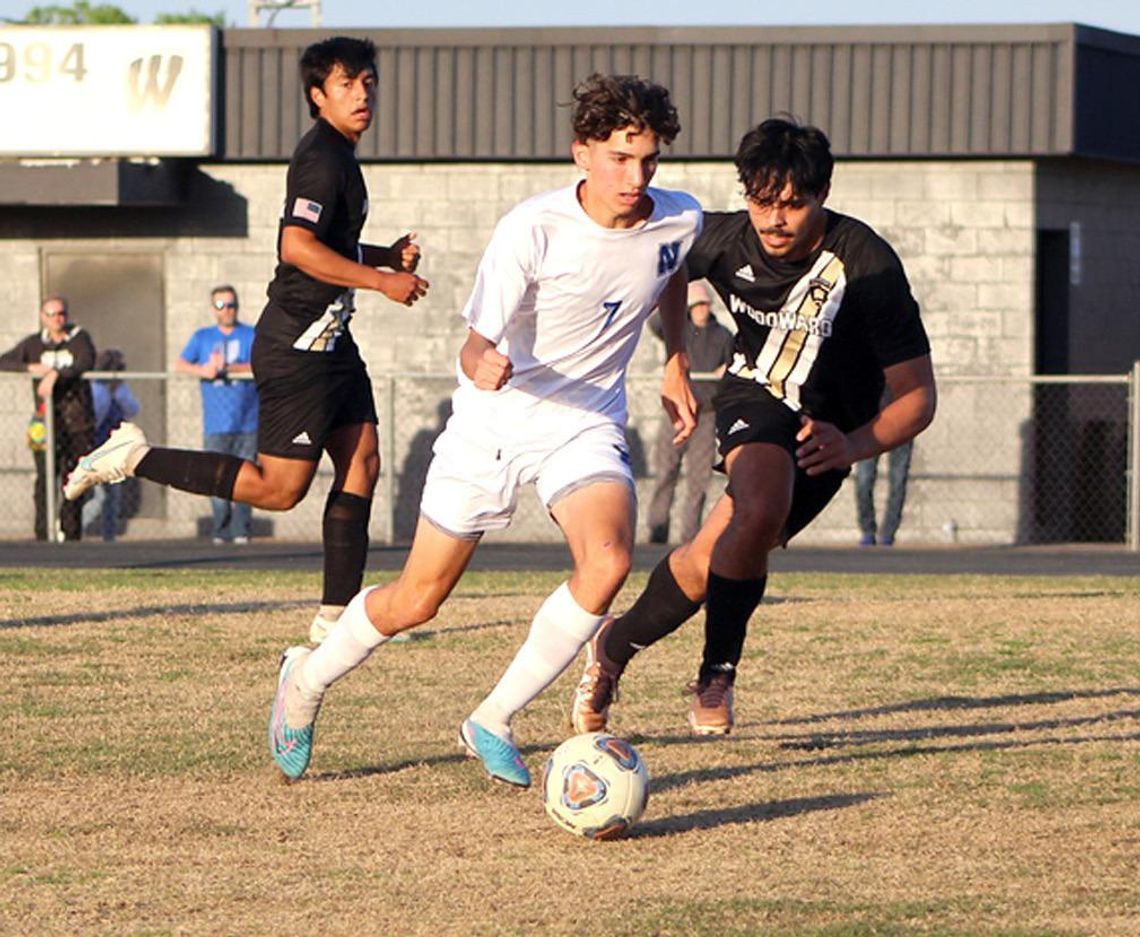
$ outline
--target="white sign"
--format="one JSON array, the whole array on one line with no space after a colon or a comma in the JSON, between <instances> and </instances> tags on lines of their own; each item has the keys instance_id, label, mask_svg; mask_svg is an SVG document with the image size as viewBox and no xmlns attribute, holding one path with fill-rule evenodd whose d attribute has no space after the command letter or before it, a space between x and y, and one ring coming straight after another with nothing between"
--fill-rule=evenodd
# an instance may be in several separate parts
<instances>
[{"instance_id":1,"label":"white sign","mask_svg":"<svg viewBox=\"0 0 1140 937\"><path fill-rule=\"evenodd\" d=\"M211 26L0 27L0 110L6 127L0 135L0 156L174 156L211 155L214 149L214 90L215 30Z\"/></svg>"}]
</instances>

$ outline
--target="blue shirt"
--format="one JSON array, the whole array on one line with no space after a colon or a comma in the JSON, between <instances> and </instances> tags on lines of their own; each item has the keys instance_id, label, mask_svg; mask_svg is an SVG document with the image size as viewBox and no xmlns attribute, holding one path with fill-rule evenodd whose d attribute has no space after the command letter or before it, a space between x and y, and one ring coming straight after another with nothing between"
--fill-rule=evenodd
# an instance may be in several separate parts
<instances>
[{"instance_id":1,"label":"blue shirt","mask_svg":"<svg viewBox=\"0 0 1140 937\"><path fill-rule=\"evenodd\" d=\"M205 434L257 432L258 400L254 382L249 379L232 379L220 377L213 380L200 380ZM196 365L208 364L215 349L223 350L226 364L249 364L255 332L254 327L238 322L228 336L217 326L203 327L194 332L180 356L186 362Z\"/></svg>"}]
</instances>

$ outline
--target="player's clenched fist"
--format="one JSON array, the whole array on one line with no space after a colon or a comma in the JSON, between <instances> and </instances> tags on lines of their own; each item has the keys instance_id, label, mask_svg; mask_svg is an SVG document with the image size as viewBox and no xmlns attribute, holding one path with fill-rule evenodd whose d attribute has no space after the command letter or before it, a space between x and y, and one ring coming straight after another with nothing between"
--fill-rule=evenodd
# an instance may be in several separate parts
<instances>
[{"instance_id":1,"label":"player's clenched fist","mask_svg":"<svg viewBox=\"0 0 1140 937\"><path fill-rule=\"evenodd\" d=\"M497 390L503 387L509 380L513 372L513 367L509 358L499 352L494 347L485 348L476 361L474 373L472 379L476 387L482 390Z\"/></svg>"},{"instance_id":2,"label":"player's clenched fist","mask_svg":"<svg viewBox=\"0 0 1140 937\"><path fill-rule=\"evenodd\" d=\"M402 272L398 273L385 274L380 287L380 291L391 300L410 306L420 298L425 295L429 287L429 282L411 273Z\"/></svg>"},{"instance_id":3,"label":"player's clenched fist","mask_svg":"<svg viewBox=\"0 0 1140 937\"><path fill-rule=\"evenodd\" d=\"M409 272L415 272L421 257L420 247L415 240L417 236L415 232L410 232L393 243L389 249L393 261L390 265L394 269Z\"/></svg>"}]
</instances>

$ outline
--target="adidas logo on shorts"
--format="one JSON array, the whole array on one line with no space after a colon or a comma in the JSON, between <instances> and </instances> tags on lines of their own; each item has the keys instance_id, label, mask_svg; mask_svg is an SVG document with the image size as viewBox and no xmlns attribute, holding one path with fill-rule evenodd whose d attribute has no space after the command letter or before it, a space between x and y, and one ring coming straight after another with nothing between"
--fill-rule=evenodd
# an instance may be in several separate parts
<instances>
[{"instance_id":1,"label":"adidas logo on shorts","mask_svg":"<svg viewBox=\"0 0 1140 937\"><path fill-rule=\"evenodd\" d=\"M728 435L732 435L736 433L749 428L749 424L742 419L737 419L731 426L728 431Z\"/></svg>"},{"instance_id":2,"label":"adidas logo on shorts","mask_svg":"<svg viewBox=\"0 0 1140 937\"><path fill-rule=\"evenodd\" d=\"M302 431L290 441L294 444L303 445L312 445L312 441L307 432L308 431Z\"/></svg>"}]
</instances>

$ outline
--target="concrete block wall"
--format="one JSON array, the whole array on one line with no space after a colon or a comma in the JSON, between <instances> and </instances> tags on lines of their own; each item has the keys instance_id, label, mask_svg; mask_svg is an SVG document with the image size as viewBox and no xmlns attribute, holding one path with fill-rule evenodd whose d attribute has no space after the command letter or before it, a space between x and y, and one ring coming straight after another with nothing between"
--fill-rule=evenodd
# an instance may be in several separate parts
<instances>
[{"instance_id":1,"label":"concrete block wall","mask_svg":"<svg viewBox=\"0 0 1140 937\"><path fill-rule=\"evenodd\" d=\"M871 224L898 250L922 309L939 375L1029 375L1032 363L1037 167L1029 161L844 162L837 167L829 204ZM432 284L429 296L409 310L377 295L360 294L353 329L377 384L382 419L387 407L385 374L423 374L424 381L397 383L395 440L384 443L385 461L401 471L412 441L437 424L464 330L458 313L466 299L480 255L498 217L524 197L574 181L578 172L566 164L369 165L364 169L372 203L364 239L387 243L410 229L417 232L425 253L421 272ZM166 349L172 360L193 329L212 320L206 303L211 285L229 281L240 291L246 320L256 319L275 263L274 251L284 180L284 165L221 164L200 167L210 183L160 237L108 239L99 249L159 249L165 257ZM916 446L908 508L900 540L938 543L952 520L962 541L1007 542L1017 537L1016 510L994 506L1017 504L1025 482L1023 451L1016 441L1030 415L1028 397L1014 395L995 409L992 390L981 383L944 392L939 421ZM10 301L0 313L0 337L13 342L33 327L39 276L38 244L30 239L0 238L0 269L10 286ZM710 209L733 209L741 204L733 168L725 162L663 162L656 184L690 190ZM632 429L648 452L658 423L655 379L661 348L652 341L643 343L632 365L637 382ZM852 494L847 486L801 541L850 543L856 538ZM308 502L288 515L274 517L275 535L311 538L317 529L330 470L325 465ZM183 415L168 420L172 445L198 446L200 425L185 413L193 398L186 386L171 395ZM171 495L172 535L190 535L195 519L207 511L199 498ZM999 471L979 470L963 434L980 413L994 432L976 458L1001 461ZM540 510L526 510L511 534L517 538L557 539L557 533ZM211 233L205 221L238 201L243 222L230 233ZM373 537L385 536L387 506L380 496L374 513ZM964 507L948 518L946 504L982 504L969 517ZM379 491L399 488L396 476ZM955 433L938 433L939 425L955 426ZM640 480L644 500L652 479Z\"/></svg>"}]
</instances>

